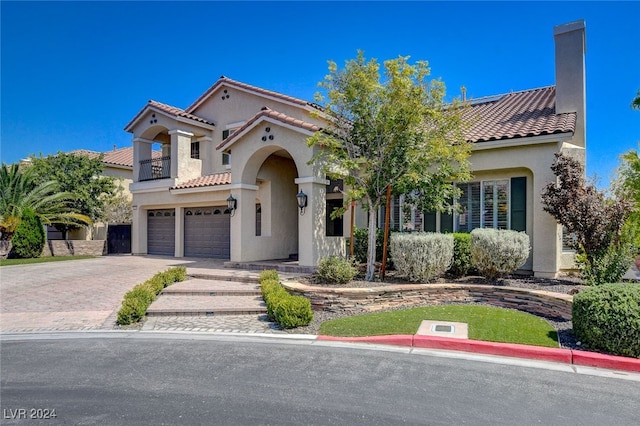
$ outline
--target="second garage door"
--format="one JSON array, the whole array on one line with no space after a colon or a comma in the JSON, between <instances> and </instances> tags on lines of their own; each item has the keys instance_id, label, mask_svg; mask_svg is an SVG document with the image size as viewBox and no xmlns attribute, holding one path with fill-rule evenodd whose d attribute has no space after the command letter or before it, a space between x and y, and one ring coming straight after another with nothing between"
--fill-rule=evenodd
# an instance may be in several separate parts
<instances>
[{"instance_id":1,"label":"second garage door","mask_svg":"<svg viewBox=\"0 0 640 426\"><path fill-rule=\"evenodd\" d=\"M186 208L184 212L184 255L188 257L205 257L223 259L228 259L230 255L230 216L228 210L223 207L205 207L201 208Z\"/></svg>"}]
</instances>

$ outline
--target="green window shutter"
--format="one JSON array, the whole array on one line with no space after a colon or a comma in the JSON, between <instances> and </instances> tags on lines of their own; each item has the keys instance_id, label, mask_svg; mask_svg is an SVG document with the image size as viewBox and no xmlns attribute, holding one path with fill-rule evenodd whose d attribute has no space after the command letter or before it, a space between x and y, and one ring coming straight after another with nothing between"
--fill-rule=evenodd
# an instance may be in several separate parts
<instances>
[{"instance_id":1,"label":"green window shutter","mask_svg":"<svg viewBox=\"0 0 640 426\"><path fill-rule=\"evenodd\" d=\"M511 229L518 231L526 231L526 195L527 197L526 190L527 185L526 182L526 177L515 177L511 179Z\"/></svg>"},{"instance_id":2,"label":"green window shutter","mask_svg":"<svg viewBox=\"0 0 640 426\"><path fill-rule=\"evenodd\" d=\"M436 225L436 212L429 212L425 211L424 214L424 231L427 232L437 232Z\"/></svg>"},{"instance_id":3,"label":"green window shutter","mask_svg":"<svg viewBox=\"0 0 640 426\"><path fill-rule=\"evenodd\" d=\"M454 219L452 214L444 213L444 212L440 214L441 226L440 232L445 233L452 233L454 232L453 225L453 219Z\"/></svg>"}]
</instances>

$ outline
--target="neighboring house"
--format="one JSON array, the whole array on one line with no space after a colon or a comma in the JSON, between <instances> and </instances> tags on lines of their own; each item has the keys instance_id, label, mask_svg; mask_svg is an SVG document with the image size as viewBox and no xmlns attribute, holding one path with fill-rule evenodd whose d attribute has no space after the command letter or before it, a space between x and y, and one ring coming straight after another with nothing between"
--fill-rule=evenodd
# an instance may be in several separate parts
<instances>
[{"instance_id":1,"label":"neighboring house","mask_svg":"<svg viewBox=\"0 0 640 426\"><path fill-rule=\"evenodd\" d=\"M223 76L185 110L150 100L124 128L133 135L133 182L130 187L134 210L132 249L133 254L156 254L177 256L202 256L244 262L297 257L301 266L315 266L322 257L332 254L345 255L345 238L350 230L338 219L331 219L328 213L342 202L340 182L328 181L318 165L308 163L317 148L309 148L305 140L323 126L320 107L316 104L232 80ZM554 28L557 85L473 100L465 114L471 126L466 138L474 144L470 160L474 179L462 185L461 212L454 215L414 212L408 217L401 213L402 196L395 201L392 227L399 229L434 231L469 231L478 226L524 230L531 237L532 253L524 269L532 271L538 276L553 277L561 270L573 268L573 253L563 251L561 227L544 211L540 201L541 188L556 179L550 168L556 151L568 151L585 161L585 26L582 20ZM358 209L356 222L359 227L366 227L366 213ZM151 154L156 147L162 151L162 157L156 158ZM305 199L305 208L299 208L297 195Z\"/></svg>"}]
</instances>

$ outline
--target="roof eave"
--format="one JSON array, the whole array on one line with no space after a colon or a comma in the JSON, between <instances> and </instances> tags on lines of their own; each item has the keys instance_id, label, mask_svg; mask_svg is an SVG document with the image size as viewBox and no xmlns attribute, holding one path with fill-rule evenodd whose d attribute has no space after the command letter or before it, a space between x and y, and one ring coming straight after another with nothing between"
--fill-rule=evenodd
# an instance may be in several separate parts
<instances>
[{"instance_id":1,"label":"roof eave","mask_svg":"<svg viewBox=\"0 0 640 426\"><path fill-rule=\"evenodd\" d=\"M561 132L549 134L533 136L511 138L505 139L485 141L472 142L472 151L476 151L512 147L517 147L549 143L565 142L572 139L574 132L570 131L571 132Z\"/></svg>"}]
</instances>

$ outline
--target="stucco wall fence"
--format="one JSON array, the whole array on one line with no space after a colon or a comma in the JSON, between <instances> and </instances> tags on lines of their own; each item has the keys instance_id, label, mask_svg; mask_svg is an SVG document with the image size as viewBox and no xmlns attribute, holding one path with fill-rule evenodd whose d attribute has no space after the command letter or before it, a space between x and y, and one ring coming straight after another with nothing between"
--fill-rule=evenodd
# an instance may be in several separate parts
<instances>
[{"instance_id":1,"label":"stucco wall fence","mask_svg":"<svg viewBox=\"0 0 640 426\"><path fill-rule=\"evenodd\" d=\"M106 240L48 240L43 250L42 257L53 256L77 256L84 255L101 256L107 254L107 249Z\"/></svg>"},{"instance_id":2,"label":"stucco wall fence","mask_svg":"<svg viewBox=\"0 0 640 426\"><path fill-rule=\"evenodd\" d=\"M309 286L295 282L284 281L283 286L293 294L310 298L313 310L340 311L344 310L363 309L372 311L400 306L420 306L450 303L481 303L499 307L510 308L549 318L561 320L572 320L572 296L565 294L519 288L484 285L427 284L394 285L366 288L334 288Z\"/></svg>"}]
</instances>

